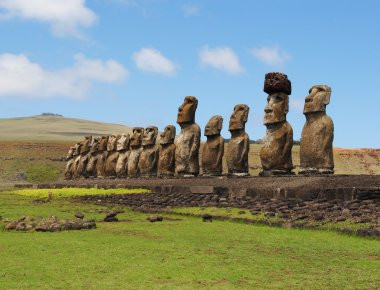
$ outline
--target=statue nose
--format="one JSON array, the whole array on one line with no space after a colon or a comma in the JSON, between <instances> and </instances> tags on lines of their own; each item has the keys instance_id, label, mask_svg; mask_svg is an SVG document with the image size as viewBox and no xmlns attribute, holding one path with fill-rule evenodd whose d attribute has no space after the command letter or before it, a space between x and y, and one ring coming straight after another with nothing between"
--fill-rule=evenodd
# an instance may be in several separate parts
<instances>
[{"instance_id":1,"label":"statue nose","mask_svg":"<svg viewBox=\"0 0 380 290\"><path fill-rule=\"evenodd\" d=\"M273 110L267 106L266 106L264 110L266 114L267 113L271 113Z\"/></svg>"}]
</instances>

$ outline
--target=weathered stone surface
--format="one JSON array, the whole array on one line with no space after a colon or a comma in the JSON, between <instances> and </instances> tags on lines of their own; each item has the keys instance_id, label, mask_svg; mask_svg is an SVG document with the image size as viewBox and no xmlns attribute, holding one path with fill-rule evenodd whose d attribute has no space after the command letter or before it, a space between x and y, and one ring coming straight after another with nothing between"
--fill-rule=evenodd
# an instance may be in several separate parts
<instances>
[{"instance_id":1,"label":"weathered stone surface","mask_svg":"<svg viewBox=\"0 0 380 290\"><path fill-rule=\"evenodd\" d=\"M80 152L80 157L79 162L77 166L76 173L76 177L78 178L83 177L87 177L86 167L90 156L89 152L90 150L90 145L92 141L92 136L86 136L82 144Z\"/></svg>"},{"instance_id":2,"label":"weathered stone surface","mask_svg":"<svg viewBox=\"0 0 380 290\"><path fill-rule=\"evenodd\" d=\"M78 167L80 162L81 154L80 156L81 148L83 145L83 143L82 142L78 142L74 147L75 147L74 158L74 162L72 166L72 174L73 178L79 178L80 176L80 174L78 174Z\"/></svg>"},{"instance_id":3,"label":"weathered stone surface","mask_svg":"<svg viewBox=\"0 0 380 290\"><path fill-rule=\"evenodd\" d=\"M159 159L158 162L158 176L163 177L169 177L175 175L175 151L176 145L175 147L174 141L176 134L176 128L172 125L168 125L160 135Z\"/></svg>"},{"instance_id":4,"label":"weathered stone surface","mask_svg":"<svg viewBox=\"0 0 380 290\"><path fill-rule=\"evenodd\" d=\"M64 173L64 177L67 181L68 180L72 179L72 167L74 163L74 159L75 147L70 147L70 148L66 157L67 164L66 165Z\"/></svg>"},{"instance_id":5,"label":"weathered stone surface","mask_svg":"<svg viewBox=\"0 0 380 290\"><path fill-rule=\"evenodd\" d=\"M107 157L105 165L105 176L110 177L116 177L116 164L118 159L119 153L116 149L117 149L117 145L118 139L122 136L118 135L111 135L109 138L107 146Z\"/></svg>"},{"instance_id":6,"label":"weathered stone surface","mask_svg":"<svg viewBox=\"0 0 380 290\"><path fill-rule=\"evenodd\" d=\"M158 128L154 126L148 126L144 131L142 139L142 144L143 148L140 156L138 165L141 177L148 177L157 176L157 167L159 155L159 148L156 144L156 140L158 133Z\"/></svg>"},{"instance_id":7,"label":"weathered stone surface","mask_svg":"<svg viewBox=\"0 0 380 290\"><path fill-rule=\"evenodd\" d=\"M239 104L234 107L234 111L231 116L229 126L229 130L231 133L231 138L228 144L227 148L226 161L227 161L228 173L233 175L240 176L245 176L249 175L248 159L249 149L249 137L245 130L245 123L247 122L249 111L249 107L243 104Z\"/></svg>"},{"instance_id":8,"label":"weathered stone surface","mask_svg":"<svg viewBox=\"0 0 380 290\"><path fill-rule=\"evenodd\" d=\"M108 153L107 151L107 147L109 136L102 136L99 141L97 157L96 168L96 174L97 178L103 178L106 176L105 173L105 164L107 157Z\"/></svg>"},{"instance_id":9,"label":"weathered stone surface","mask_svg":"<svg viewBox=\"0 0 380 290\"><path fill-rule=\"evenodd\" d=\"M98 153L99 139L97 138L93 138L90 150L90 155L89 160L87 164L86 170L88 178L89 177L96 177L96 165L98 157Z\"/></svg>"},{"instance_id":10,"label":"weathered stone surface","mask_svg":"<svg viewBox=\"0 0 380 290\"><path fill-rule=\"evenodd\" d=\"M222 128L223 122L223 118L218 115L212 117L206 125L204 134L207 138L207 140L203 147L202 156L202 165L203 175L210 176L220 176L222 173L222 160L224 153L224 138L220 134Z\"/></svg>"},{"instance_id":11,"label":"weathered stone surface","mask_svg":"<svg viewBox=\"0 0 380 290\"><path fill-rule=\"evenodd\" d=\"M263 169L260 175L264 176L288 174L292 174L293 165L292 160L293 132L291 125L286 120L286 115L289 109L289 105L290 83L286 75L278 73L272 73L266 75L264 90L270 93L267 99L267 104L265 108L264 124L267 128L266 134L260 153L260 157Z\"/></svg>"},{"instance_id":12,"label":"weathered stone surface","mask_svg":"<svg viewBox=\"0 0 380 290\"><path fill-rule=\"evenodd\" d=\"M177 174L183 176L197 176L199 173L199 159L200 137L201 131L199 126L195 122L195 113L197 108L198 102L197 98L190 96L186 96L183 103L178 110L177 122L181 128L181 132L175 144L176 144L175 158L176 170Z\"/></svg>"},{"instance_id":13,"label":"weathered stone surface","mask_svg":"<svg viewBox=\"0 0 380 290\"><path fill-rule=\"evenodd\" d=\"M127 173L128 177L135 177L139 176L139 169L138 165L140 156L142 151L142 137L144 132L144 128L138 127L134 127L130 143L130 153L128 157L127 168Z\"/></svg>"},{"instance_id":14,"label":"weathered stone surface","mask_svg":"<svg viewBox=\"0 0 380 290\"><path fill-rule=\"evenodd\" d=\"M333 147L334 127L332 120L326 113L326 106L330 103L331 88L325 85L315 85L309 91L309 95L305 98L304 113L306 117L306 122L303 128L300 147L300 174L330 174L334 173Z\"/></svg>"},{"instance_id":15,"label":"weathered stone surface","mask_svg":"<svg viewBox=\"0 0 380 290\"><path fill-rule=\"evenodd\" d=\"M128 157L130 153L129 149L130 145L130 138L129 134L123 134L118 140L116 149L118 153L118 158L116 164L116 176L119 178L126 177L127 173L127 165Z\"/></svg>"}]
</instances>

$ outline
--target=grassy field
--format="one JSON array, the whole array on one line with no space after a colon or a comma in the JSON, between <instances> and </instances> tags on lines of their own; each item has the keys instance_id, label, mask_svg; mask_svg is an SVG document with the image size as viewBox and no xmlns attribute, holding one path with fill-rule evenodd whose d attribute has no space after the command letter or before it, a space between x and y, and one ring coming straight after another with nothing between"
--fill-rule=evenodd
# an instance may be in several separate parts
<instances>
[{"instance_id":1,"label":"grassy field","mask_svg":"<svg viewBox=\"0 0 380 290\"><path fill-rule=\"evenodd\" d=\"M151 223L146 220L147 214L127 210L119 216L121 220L118 224L100 222L110 208L101 206L73 203L64 198L54 198L50 203L38 204L31 202L35 198L8 192L0 192L0 214L3 219L16 219L23 215L46 217L54 215L60 218L72 218L75 212L82 211L88 219L96 219L98 228L93 230L47 233L28 233L0 231L1 266L0 271L0 289L76 289L80 288L101 289L151 289L192 289L196 288L211 289L255 288L268 289L298 288L319 289L375 289L380 287L380 244L378 240L355 237L327 231L314 231L276 228L225 221L215 221L211 223L203 223L200 218L171 215L164 215L164 221L160 223Z\"/></svg>"}]
</instances>

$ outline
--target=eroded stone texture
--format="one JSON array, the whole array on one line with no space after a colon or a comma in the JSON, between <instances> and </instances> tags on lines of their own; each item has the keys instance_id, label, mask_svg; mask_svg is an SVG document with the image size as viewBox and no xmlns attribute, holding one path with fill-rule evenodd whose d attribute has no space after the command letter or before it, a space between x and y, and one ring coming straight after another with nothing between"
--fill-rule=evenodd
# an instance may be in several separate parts
<instances>
[{"instance_id":1,"label":"eroded stone texture","mask_svg":"<svg viewBox=\"0 0 380 290\"><path fill-rule=\"evenodd\" d=\"M107 149L108 139L109 141L109 136L102 136L99 141L97 157L96 168L96 174L97 178L104 178L105 176L105 165L108 153Z\"/></svg>"},{"instance_id":2,"label":"eroded stone texture","mask_svg":"<svg viewBox=\"0 0 380 290\"><path fill-rule=\"evenodd\" d=\"M266 134L260 153L260 157L263 169L260 175L264 176L288 174L292 174L293 165L292 160L293 132L291 125L285 120L289 109L289 98L288 96L291 92L291 84L286 75L281 73L269 73L265 75L264 91L269 94L267 98L267 104L265 108L264 120L264 124L267 128Z\"/></svg>"},{"instance_id":3,"label":"eroded stone texture","mask_svg":"<svg viewBox=\"0 0 380 290\"><path fill-rule=\"evenodd\" d=\"M228 174L239 176L248 176L249 174L248 158L249 150L249 137L245 130L245 125L247 121L249 112L249 107L244 104L239 104L234 107L234 111L230 117L229 130L231 133L231 138L228 144L226 158L228 170Z\"/></svg>"},{"instance_id":4,"label":"eroded stone texture","mask_svg":"<svg viewBox=\"0 0 380 290\"><path fill-rule=\"evenodd\" d=\"M140 156L142 151L142 137L144 132L144 128L138 127L134 127L130 142L130 153L128 158L127 167L127 171L128 177L135 177L139 176L139 169L138 165Z\"/></svg>"},{"instance_id":5,"label":"eroded stone texture","mask_svg":"<svg viewBox=\"0 0 380 290\"><path fill-rule=\"evenodd\" d=\"M222 165L222 160L224 153L224 138L220 134L222 128L223 122L223 118L218 115L212 117L206 125L204 134L207 138L207 142L203 145L202 156L202 167L203 175L208 176L221 176L223 168Z\"/></svg>"},{"instance_id":6,"label":"eroded stone texture","mask_svg":"<svg viewBox=\"0 0 380 290\"><path fill-rule=\"evenodd\" d=\"M116 149L117 145L117 142L120 137L120 135L116 135L114 134L109 137L109 138L107 146L107 157L105 165L105 176L112 178L116 177L116 165L118 158L119 153Z\"/></svg>"},{"instance_id":7,"label":"eroded stone texture","mask_svg":"<svg viewBox=\"0 0 380 290\"><path fill-rule=\"evenodd\" d=\"M130 144L130 135L128 134L124 134L118 139L116 149L118 152L118 158L116 164L116 176L119 178L125 177L127 174L127 162L129 154L130 154L129 150Z\"/></svg>"},{"instance_id":8,"label":"eroded stone texture","mask_svg":"<svg viewBox=\"0 0 380 290\"><path fill-rule=\"evenodd\" d=\"M74 157L75 147L70 147L70 148L67 155L65 159L67 162L65 169L64 176L66 180L68 180L72 179L72 167L74 163Z\"/></svg>"},{"instance_id":9,"label":"eroded stone texture","mask_svg":"<svg viewBox=\"0 0 380 290\"><path fill-rule=\"evenodd\" d=\"M176 147L175 155L176 163L176 171L178 175L183 176L197 176L199 173L199 157L200 137L201 131L199 126L195 122L195 113L197 108L198 102L197 98L192 96L186 96L183 103L178 110L177 122L181 128L181 132L178 138L175 143Z\"/></svg>"},{"instance_id":10,"label":"eroded stone texture","mask_svg":"<svg viewBox=\"0 0 380 290\"><path fill-rule=\"evenodd\" d=\"M175 147L174 141L176 134L176 128L172 125L168 125L160 135L159 159L158 162L158 176L163 177L167 177L174 176L175 172L175 151L176 145Z\"/></svg>"},{"instance_id":11,"label":"eroded stone texture","mask_svg":"<svg viewBox=\"0 0 380 290\"><path fill-rule=\"evenodd\" d=\"M83 177L87 177L86 167L89 159L90 145L92 141L92 136L86 136L82 143L82 144L80 152L80 157L78 165L76 171L77 178Z\"/></svg>"},{"instance_id":12,"label":"eroded stone texture","mask_svg":"<svg viewBox=\"0 0 380 290\"><path fill-rule=\"evenodd\" d=\"M156 144L156 140L158 133L158 128L154 126L148 126L144 131L142 139L142 145L143 149L140 156L138 165L140 174L143 177L148 177L157 176L157 168L159 153L159 149Z\"/></svg>"},{"instance_id":13,"label":"eroded stone texture","mask_svg":"<svg viewBox=\"0 0 380 290\"><path fill-rule=\"evenodd\" d=\"M333 150L334 126L331 118L326 113L326 106L330 103L331 87L324 85L315 85L309 91L309 95L305 98L304 113L306 117L306 122L303 128L300 147L300 174L334 174L334 169Z\"/></svg>"},{"instance_id":14,"label":"eroded stone texture","mask_svg":"<svg viewBox=\"0 0 380 290\"><path fill-rule=\"evenodd\" d=\"M72 166L72 174L73 178L79 178L80 176L80 174L78 174L78 169L77 171L80 161L81 156L80 154L82 145L83 147L83 142L79 142L73 147L75 147L74 156L74 162Z\"/></svg>"},{"instance_id":15,"label":"eroded stone texture","mask_svg":"<svg viewBox=\"0 0 380 290\"><path fill-rule=\"evenodd\" d=\"M96 173L96 168L97 160L100 155L98 155L99 138L93 138L91 145L90 151L90 155L89 160L87 164L86 170L88 178L89 177L96 177L97 171Z\"/></svg>"}]
</instances>

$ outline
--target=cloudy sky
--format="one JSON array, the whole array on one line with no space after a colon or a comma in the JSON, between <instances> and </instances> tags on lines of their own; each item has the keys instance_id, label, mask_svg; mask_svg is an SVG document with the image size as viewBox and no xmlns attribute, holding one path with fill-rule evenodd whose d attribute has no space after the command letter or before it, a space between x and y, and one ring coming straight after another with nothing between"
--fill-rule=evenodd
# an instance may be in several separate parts
<instances>
[{"instance_id":1,"label":"cloudy sky","mask_svg":"<svg viewBox=\"0 0 380 290\"><path fill-rule=\"evenodd\" d=\"M263 138L266 129L262 124L266 95L262 90L265 72L280 71L287 74L293 85L288 118L293 127L295 139L299 139L305 119L302 110L304 99L311 85L326 84L332 87L331 103L327 109L335 124L335 147L380 147L380 1L346 1L344 5L339 1L313 1L293 0L287 1L211 0L12 0L0 0L0 118L36 115L46 111L72 117L138 126L157 125L161 130L166 125L175 123L177 109L186 95L198 96L199 102L196 120L202 129L212 115L219 114L224 117L223 135L229 138L228 121L235 104L242 103L249 105L250 114L246 129L252 139Z\"/></svg>"}]
</instances>

